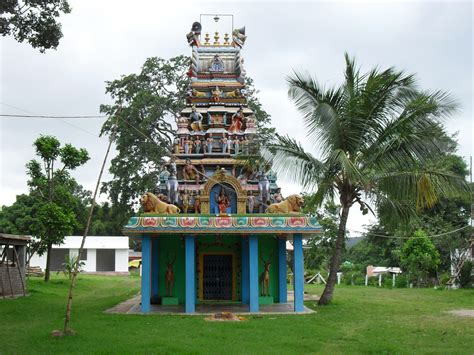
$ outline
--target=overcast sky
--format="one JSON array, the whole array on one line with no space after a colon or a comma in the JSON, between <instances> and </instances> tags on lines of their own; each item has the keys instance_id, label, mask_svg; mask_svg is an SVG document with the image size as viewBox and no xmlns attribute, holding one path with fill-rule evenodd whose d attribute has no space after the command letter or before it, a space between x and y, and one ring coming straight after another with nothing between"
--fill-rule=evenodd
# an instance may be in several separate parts
<instances>
[{"instance_id":1,"label":"overcast sky","mask_svg":"<svg viewBox=\"0 0 474 355\"><path fill-rule=\"evenodd\" d=\"M462 111L446 123L449 132L459 132L459 153L468 161L472 151L473 130L472 121L472 26L473 11L471 1L363 2L223 2L215 3L168 1L124 1L70 0L73 13L60 17L64 34L58 49L41 54L27 44L20 44L9 38L0 38L1 64L0 112L6 114L75 115L99 115L99 105L110 101L105 92L105 81L139 71L146 58L156 56L165 58L191 54L185 36L200 14L213 13L234 14L234 27L246 26L248 37L243 52L247 74L254 79L264 107L272 116L272 122L279 132L300 139L306 148L317 152L306 139L301 117L287 97L286 77L294 70L308 70L324 85L339 85L343 78L344 52L354 55L364 71L376 66L383 68L392 66L417 75L420 87L426 89L442 89L450 92L461 103ZM73 173L79 183L93 190L108 140L97 136L104 119L41 119L0 117L0 156L0 205L12 205L17 194L27 193L25 163L34 157L33 141L41 134L55 135L63 142L86 148L93 159ZM356 231L373 219L353 213L348 224ZM286 181L280 181L284 195L301 191L299 187ZM203 22L203 32L212 32L216 29L212 21Z\"/></svg>"}]
</instances>

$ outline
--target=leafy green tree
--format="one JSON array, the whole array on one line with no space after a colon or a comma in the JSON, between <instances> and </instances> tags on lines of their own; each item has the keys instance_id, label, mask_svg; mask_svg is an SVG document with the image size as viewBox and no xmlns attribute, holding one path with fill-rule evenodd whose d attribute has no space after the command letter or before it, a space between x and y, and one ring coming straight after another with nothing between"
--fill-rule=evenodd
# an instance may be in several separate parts
<instances>
[{"instance_id":1,"label":"leafy green tree","mask_svg":"<svg viewBox=\"0 0 474 355\"><path fill-rule=\"evenodd\" d=\"M115 132L114 137L118 153L112 161L110 171L113 176L112 180L103 185L102 191L108 193L114 208L122 209L121 213L125 215L131 211L138 197L145 192L155 190L159 183L159 174L163 167L163 158L171 155L176 123L185 104L190 81L187 75L190 63L190 58L185 56L178 56L167 60L156 57L148 58L142 67L140 73L126 75L118 79L107 82L106 91L112 98L114 104L106 105L101 105L101 111L113 118L105 122L102 128L102 134ZM259 137L268 137L274 134L274 129L269 127L270 116L263 108L257 97L258 91L254 88L252 79L246 78L246 94L249 107L255 111ZM258 138L260 142L265 138Z\"/></svg>"},{"instance_id":2,"label":"leafy green tree","mask_svg":"<svg viewBox=\"0 0 474 355\"><path fill-rule=\"evenodd\" d=\"M319 304L328 304L332 299L343 248L347 221L351 207L356 203L364 213L368 213L371 205L375 205L379 211L391 211L392 218L399 221L415 210L433 206L439 195L446 195L457 189L465 188L464 181L442 167L428 167L427 163L435 160L441 151L441 138L445 135L440 121L454 113L457 105L445 92L425 92L417 90L414 77L391 68L382 71L374 69L364 75L360 73L353 60L346 54L345 82L340 87L324 89L309 75L296 73L289 78L289 95L303 114L309 138L317 147L320 152L319 159L304 150L298 142L289 137L278 136L278 143L269 147L275 152L273 161L278 170L292 177L306 188L317 187L316 200L319 206L325 201L338 198L341 209L338 233L330 265L330 274Z\"/></svg>"},{"instance_id":3,"label":"leafy green tree","mask_svg":"<svg viewBox=\"0 0 474 355\"><path fill-rule=\"evenodd\" d=\"M305 268L314 270L327 269L329 268L329 258L334 247L337 236L340 209L341 208L331 201L326 202L322 211L318 210L315 205L311 203L312 199L312 195L304 195L304 199L310 203L306 203L303 209L303 213L317 217L318 221L322 228L322 234L316 238L312 238L308 240L304 253Z\"/></svg>"},{"instance_id":4,"label":"leafy green tree","mask_svg":"<svg viewBox=\"0 0 474 355\"><path fill-rule=\"evenodd\" d=\"M33 48L38 48L40 52L44 53L46 49L56 49L62 36L61 25L57 20L61 13L67 14L72 11L67 0L5 0L0 3L0 34L3 36L11 35L19 42L27 41Z\"/></svg>"},{"instance_id":5,"label":"leafy green tree","mask_svg":"<svg viewBox=\"0 0 474 355\"><path fill-rule=\"evenodd\" d=\"M406 268L411 275L417 279L418 286L423 285L423 280L431 273L435 272L440 262L439 254L431 239L429 239L424 231L419 230L414 233L412 237L405 242L401 251L400 259L402 267Z\"/></svg>"},{"instance_id":6,"label":"leafy green tree","mask_svg":"<svg viewBox=\"0 0 474 355\"><path fill-rule=\"evenodd\" d=\"M50 273L50 261L52 245L62 243L65 235L72 233L76 224L76 217L73 211L74 198L68 187L70 180L69 171L74 169L86 163L89 159L88 152L84 149L78 149L67 143L62 148L58 139L52 136L42 136L34 142L37 154L41 161L33 160L27 163L28 185L30 189L30 193L39 203L36 217L39 223L39 227L35 234L46 248L47 257L45 273L45 281L49 281ZM59 163L63 165L58 168Z\"/></svg>"},{"instance_id":7,"label":"leafy green tree","mask_svg":"<svg viewBox=\"0 0 474 355\"><path fill-rule=\"evenodd\" d=\"M366 267L369 265L391 267L400 265L400 259L401 239L391 237L391 235L384 227L379 224L375 224L369 227L368 232L362 235L363 239L348 250L345 256L346 259L356 265L356 266L360 272L365 273ZM380 237L385 235L387 237Z\"/></svg>"}]
</instances>

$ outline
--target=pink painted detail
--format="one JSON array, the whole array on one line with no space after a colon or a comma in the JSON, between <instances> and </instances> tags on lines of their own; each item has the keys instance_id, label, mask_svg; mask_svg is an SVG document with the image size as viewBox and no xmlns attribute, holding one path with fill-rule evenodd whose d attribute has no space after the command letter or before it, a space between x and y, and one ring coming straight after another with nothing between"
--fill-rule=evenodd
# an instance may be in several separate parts
<instances>
[{"instance_id":1,"label":"pink painted detail","mask_svg":"<svg viewBox=\"0 0 474 355\"><path fill-rule=\"evenodd\" d=\"M306 217L288 217L287 220L288 226L291 227L305 227L307 224Z\"/></svg>"},{"instance_id":2,"label":"pink painted detail","mask_svg":"<svg viewBox=\"0 0 474 355\"><path fill-rule=\"evenodd\" d=\"M250 217L250 223L252 227L268 227L269 225L269 218L267 217Z\"/></svg>"},{"instance_id":3,"label":"pink painted detail","mask_svg":"<svg viewBox=\"0 0 474 355\"><path fill-rule=\"evenodd\" d=\"M232 218L228 217L216 217L215 220L215 227L219 228L220 227L227 228L232 226Z\"/></svg>"},{"instance_id":4,"label":"pink painted detail","mask_svg":"<svg viewBox=\"0 0 474 355\"><path fill-rule=\"evenodd\" d=\"M142 226L147 227L154 227L158 226L158 218L156 217L143 217L142 220Z\"/></svg>"},{"instance_id":5,"label":"pink painted detail","mask_svg":"<svg viewBox=\"0 0 474 355\"><path fill-rule=\"evenodd\" d=\"M179 223L181 227L195 227L197 223L195 217L181 217L183 218L179 218Z\"/></svg>"}]
</instances>

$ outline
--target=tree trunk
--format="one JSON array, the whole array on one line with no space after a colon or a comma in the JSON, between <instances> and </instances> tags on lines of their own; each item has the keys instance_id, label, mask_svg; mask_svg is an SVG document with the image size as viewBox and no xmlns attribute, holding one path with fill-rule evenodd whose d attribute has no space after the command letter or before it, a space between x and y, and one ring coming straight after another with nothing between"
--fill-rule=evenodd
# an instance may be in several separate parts
<instances>
[{"instance_id":1,"label":"tree trunk","mask_svg":"<svg viewBox=\"0 0 474 355\"><path fill-rule=\"evenodd\" d=\"M344 205L342 209L341 218L338 231L334 253L331 260L330 268L330 272L325 288L321 297L318 303L320 305L326 305L331 302L334 290L335 285L337 280L337 273L339 268L342 249L344 242L346 229L346 225L348 217L350 207L345 205Z\"/></svg>"},{"instance_id":2,"label":"tree trunk","mask_svg":"<svg viewBox=\"0 0 474 355\"><path fill-rule=\"evenodd\" d=\"M73 293L78 273L79 273L79 265L84 248L85 243L90 227L97 194L99 189L101 179L104 169L110 150L113 140L115 131L115 127L114 130L111 137L110 137L108 146L101 168L97 181L88 216L87 224L86 225L76 261L74 262L72 272L70 279L71 280L68 295L66 310L66 315L65 317L63 334L75 334L69 327L69 323L71 319L71 314L73 298Z\"/></svg>"},{"instance_id":3,"label":"tree trunk","mask_svg":"<svg viewBox=\"0 0 474 355\"><path fill-rule=\"evenodd\" d=\"M46 261L45 276L44 281L47 282L49 281L50 277L50 271L51 257L52 245L53 244L49 243L47 245L47 256Z\"/></svg>"}]
</instances>

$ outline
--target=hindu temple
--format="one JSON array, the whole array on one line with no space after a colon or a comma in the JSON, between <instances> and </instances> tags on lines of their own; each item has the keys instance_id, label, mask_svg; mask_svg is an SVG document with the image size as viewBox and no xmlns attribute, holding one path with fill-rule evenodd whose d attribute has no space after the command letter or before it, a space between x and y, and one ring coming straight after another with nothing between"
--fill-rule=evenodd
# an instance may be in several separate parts
<instances>
[{"instance_id":1,"label":"hindu temple","mask_svg":"<svg viewBox=\"0 0 474 355\"><path fill-rule=\"evenodd\" d=\"M236 157L254 149L254 139L257 133L256 117L247 104L244 63L242 52L246 39L245 28L234 29L230 34L203 34L200 22L195 22L186 37L191 50L191 62L188 74L190 81L185 107L178 120L172 155L160 175L160 184L155 191L146 193L142 198L144 213L130 218L123 231L125 235L140 238L142 248L141 311L146 314L156 307L179 306L186 313L194 313L199 305L225 304L246 306L249 312L259 312L261 308L277 304L289 304L293 312L304 312L303 289L304 284L303 251L304 239L318 234L321 228L316 219L300 213L303 200L298 194L283 198L276 182L276 174L264 167L252 170ZM290 280L293 284L294 301L287 303L287 284ZM287 240L292 245L291 258L287 250Z\"/></svg>"}]
</instances>

